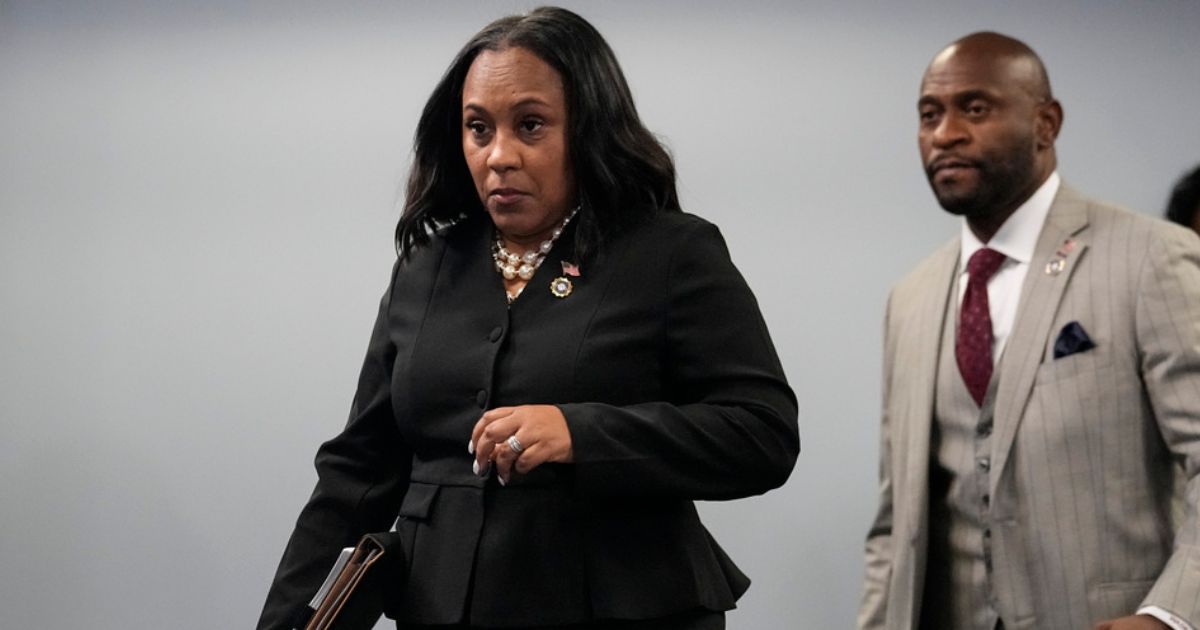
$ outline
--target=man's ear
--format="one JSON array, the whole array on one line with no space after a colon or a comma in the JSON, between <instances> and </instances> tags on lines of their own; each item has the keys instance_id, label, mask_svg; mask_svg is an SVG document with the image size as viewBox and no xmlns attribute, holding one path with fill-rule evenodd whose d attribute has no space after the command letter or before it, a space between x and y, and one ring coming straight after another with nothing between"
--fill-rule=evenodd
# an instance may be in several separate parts
<instances>
[{"instance_id":1,"label":"man's ear","mask_svg":"<svg viewBox=\"0 0 1200 630\"><path fill-rule=\"evenodd\" d=\"M1035 125L1035 138L1038 150L1045 150L1053 147L1062 126L1064 115L1061 105L1056 99L1052 99L1037 106Z\"/></svg>"}]
</instances>

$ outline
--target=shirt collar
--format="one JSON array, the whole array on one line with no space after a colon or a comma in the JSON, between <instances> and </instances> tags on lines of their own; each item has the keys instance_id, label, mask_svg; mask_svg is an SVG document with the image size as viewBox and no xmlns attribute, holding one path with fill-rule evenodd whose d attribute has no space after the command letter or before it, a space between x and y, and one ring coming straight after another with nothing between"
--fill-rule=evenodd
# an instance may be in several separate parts
<instances>
[{"instance_id":1,"label":"shirt collar","mask_svg":"<svg viewBox=\"0 0 1200 630\"><path fill-rule=\"evenodd\" d=\"M1037 241L1053 201L1060 186L1060 178L1055 170L1046 180L1002 225L986 246L1003 254L1008 258L1023 264L1030 263ZM975 236L964 217L961 226L961 268L965 273L970 256L986 245Z\"/></svg>"}]
</instances>

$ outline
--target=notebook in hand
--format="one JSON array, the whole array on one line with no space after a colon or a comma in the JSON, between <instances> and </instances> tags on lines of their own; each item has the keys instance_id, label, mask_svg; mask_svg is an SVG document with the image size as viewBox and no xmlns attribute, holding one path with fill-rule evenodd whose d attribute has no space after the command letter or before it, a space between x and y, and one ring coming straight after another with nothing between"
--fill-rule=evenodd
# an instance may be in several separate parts
<instances>
[{"instance_id":1,"label":"notebook in hand","mask_svg":"<svg viewBox=\"0 0 1200 630\"><path fill-rule=\"evenodd\" d=\"M383 559L387 557L387 567L395 568L404 565L403 551L394 532L364 535L356 547L343 549L326 579L309 605L313 612L303 630L370 630L382 613L385 589L389 586L388 574L395 574L383 567ZM398 588L400 584L391 584L391 588Z\"/></svg>"}]
</instances>

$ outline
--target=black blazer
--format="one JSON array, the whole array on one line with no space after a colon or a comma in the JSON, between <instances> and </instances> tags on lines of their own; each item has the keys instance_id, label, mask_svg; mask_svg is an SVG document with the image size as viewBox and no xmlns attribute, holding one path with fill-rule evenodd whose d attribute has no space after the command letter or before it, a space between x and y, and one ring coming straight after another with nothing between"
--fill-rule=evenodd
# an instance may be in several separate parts
<instances>
[{"instance_id":1,"label":"black blazer","mask_svg":"<svg viewBox=\"0 0 1200 630\"><path fill-rule=\"evenodd\" d=\"M489 253L494 230L484 214L455 224L395 269L373 332L348 423L342 433L320 447L315 461L319 480L286 549L257 627L284 628L315 592L340 547L352 545L362 533L395 527L402 535L409 566L407 583L391 599L391 614L412 623L508 626L577 623L593 620L654 618L696 608L730 610L750 583L700 524L692 500L738 498L762 493L785 482L798 455L797 408L753 295L731 262L718 229L701 219L682 213L660 213L607 244L594 261L583 266L569 297L555 298L548 286L573 254L567 232L510 308ZM471 429L484 409L519 404L558 404L573 436L574 465L545 465L503 486L472 474L467 445Z\"/></svg>"}]
</instances>

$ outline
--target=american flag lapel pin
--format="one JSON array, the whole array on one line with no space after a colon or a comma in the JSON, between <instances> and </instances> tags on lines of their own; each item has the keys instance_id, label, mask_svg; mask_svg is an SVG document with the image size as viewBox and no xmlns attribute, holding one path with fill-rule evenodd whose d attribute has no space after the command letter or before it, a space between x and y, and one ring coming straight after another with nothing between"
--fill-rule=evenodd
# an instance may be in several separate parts
<instances>
[{"instance_id":1,"label":"american flag lapel pin","mask_svg":"<svg viewBox=\"0 0 1200 630\"><path fill-rule=\"evenodd\" d=\"M1067 239L1060 246L1056 252L1054 258L1046 264L1045 273L1052 276L1059 275L1066 267L1066 259L1075 247L1075 241L1072 239Z\"/></svg>"}]
</instances>

